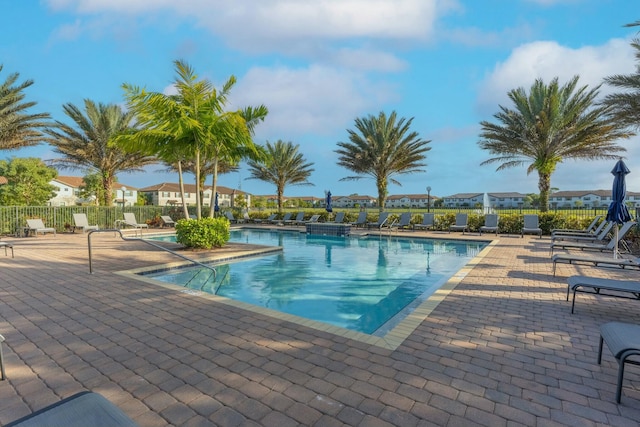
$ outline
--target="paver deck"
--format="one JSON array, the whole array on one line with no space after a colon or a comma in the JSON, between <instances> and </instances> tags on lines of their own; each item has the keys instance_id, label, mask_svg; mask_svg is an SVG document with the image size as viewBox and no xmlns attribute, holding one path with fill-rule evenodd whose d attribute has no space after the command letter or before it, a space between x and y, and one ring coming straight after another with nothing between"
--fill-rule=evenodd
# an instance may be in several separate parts
<instances>
[{"instance_id":1,"label":"paver deck","mask_svg":"<svg viewBox=\"0 0 640 427\"><path fill-rule=\"evenodd\" d=\"M0 333L5 337L4 350L7 380L0 382L0 424L6 423L85 389L103 394L142 426L430 426L554 426L637 426L640 419L640 367L627 368L621 405L615 404L616 360L605 350L601 367L596 363L599 325L613 320L640 323L640 302L580 294L579 310L572 315L566 297L566 278L574 273L602 277L638 278L637 272L578 265L559 265L556 277L552 275L548 238L501 236L491 249L395 351L129 278L115 272L175 261L169 254L136 242L125 242L108 233L93 235L94 274L89 275L86 237L79 234L8 239L15 247L15 258L0 256ZM406 234L453 238L447 233L400 232Z\"/></svg>"}]
</instances>

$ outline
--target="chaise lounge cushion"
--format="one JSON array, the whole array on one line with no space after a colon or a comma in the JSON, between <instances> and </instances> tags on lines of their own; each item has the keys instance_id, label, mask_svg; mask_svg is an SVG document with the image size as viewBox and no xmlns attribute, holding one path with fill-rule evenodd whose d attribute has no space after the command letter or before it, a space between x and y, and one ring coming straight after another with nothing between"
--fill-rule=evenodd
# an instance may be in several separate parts
<instances>
[{"instance_id":1,"label":"chaise lounge cushion","mask_svg":"<svg viewBox=\"0 0 640 427\"><path fill-rule=\"evenodd\" d=\"M115 427L134 427L139 426L116 406L99 394L91 392L81 392L8 424L4 427L29 427L68 426Z\"/></svg>"}]
</instances>

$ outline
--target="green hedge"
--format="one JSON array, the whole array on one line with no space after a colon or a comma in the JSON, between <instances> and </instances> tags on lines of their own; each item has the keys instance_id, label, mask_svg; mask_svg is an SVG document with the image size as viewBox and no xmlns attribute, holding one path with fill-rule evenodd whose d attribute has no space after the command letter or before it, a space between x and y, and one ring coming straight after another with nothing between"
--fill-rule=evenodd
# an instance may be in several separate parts
<instances>
[{"instance_id":1,"label":"green hedge","mask_svg":"<svg viewBox=\"0 0 640 427\"><path fill-rule=\"evenodd\" d=\"M178 220L175 227L176 231L176 241L188 248L201 249L210 249L216 247L221 247L229 241L230 237L230 222L225 218L219 217L217 218L203 218L199 220L183 219Z\"/></svg>"}]
</instances>

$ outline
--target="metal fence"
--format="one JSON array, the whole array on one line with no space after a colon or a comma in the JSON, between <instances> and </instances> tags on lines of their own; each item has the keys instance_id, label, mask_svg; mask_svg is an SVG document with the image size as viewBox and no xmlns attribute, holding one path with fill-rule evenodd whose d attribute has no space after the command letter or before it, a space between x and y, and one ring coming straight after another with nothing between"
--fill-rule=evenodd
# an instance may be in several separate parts
<instances>
[{"instance_id":1,"label":"metal fence","mask_svg":"<svg viewBox=\"0 0 640 427\"><path fill-rule=\"evenodd\" d=\"M101 228L113 228L115 221L123 218L123 209L120 207L80 206L59 207L41 206L0 206L0 234L19 234L20 230L25 227L27 219L40 218L47 227L52 227L59 231L63 231L73 225L73 213L85 213L91 225L97 225ZM164 213L166 209L158 206L127 206L124 211L134 213L138 222L144 222Z\"/></svg>"},{"instance_id":2,"label":"metal fence","mask_svg":"<svg viewBox=\"0 0 640 427\"><path fill-rule=\"evenodd\" d=\"M101 228L110 228L114 226L115 221L123 218L123 211L122 207L76 206L53 207L49 206L0 206L0 234L15 234L26 225L26 219L35 218L41 218L47 227L53 227L58 231L63 231L73 224L73 213L85 213L91 225L97 224ZM152 221L160 215L170 215L175 220L182 218L182 209L178 207L144 206L127 206L124 211L134 213L138 222ZM602 208L580 209L562 209L549 211L560 213L565 216L571 216L580 219L592 218L597 215L606 215L607 207ZM430 212L440 215L462 212L473 214L484 215L483 209L471 208L429 208ZM519 214L540 213L536 208L515 208L513 209L498 209L493 212L500 214ZM427 208L392 208L385 211L396 214L409 211L414 214L421 214L427 212ZM261 210L250 209L250 215L268 216L271 211L276 212L276 210L265 209ZM317 209L287 208L286 211L295 212L301 211L312 212L321 212L325 209ZM357 215L359 208L337 208L333 211L340 211L351 212ZM373 214L379 210L376 208L370 208L366 210ZM190 207L189 212L193 214L194 207ZM209 214L207 209L203 214Z\"/></svg>"}]
</instances>

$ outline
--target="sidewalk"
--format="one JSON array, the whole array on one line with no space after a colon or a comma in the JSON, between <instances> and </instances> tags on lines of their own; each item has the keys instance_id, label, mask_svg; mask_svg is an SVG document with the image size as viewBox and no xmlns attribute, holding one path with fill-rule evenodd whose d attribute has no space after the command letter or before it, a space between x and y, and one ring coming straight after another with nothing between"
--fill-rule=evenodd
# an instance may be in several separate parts
<instances>
[{"instance_id":1,"label":"sidewalk","mask_svg":"<svg viewBox=\"0 0 640 427\"><path fill-rule=\"evenodd\" d=\"M602 366L596 365L599 324L614 320L640 323L640 305L638 301L579 295L573 316L566 300L566 277L575 274L638 279L637 271L604 269L581 265L558 265L557 277L553 278L547 238L504 236L482 260L399 347L392 351L353 340L113 274L117 271L177 261L171 255L140 243L120 241L109 232L93 236L93 275L89 274L86 235L59 234L25 238L5 238L15 246L15 259L0 253L0 333L5 336L4 350L7 380L0 382L0 424L4 424L85 389L101 393L142 426L403 426L555 426L637 426L640 419L640 367L627 367L621 405L615 404L617 362L605 348ZM460 234L404 232L413 234L460 239Z\"/></svg>"}]
</instances>

